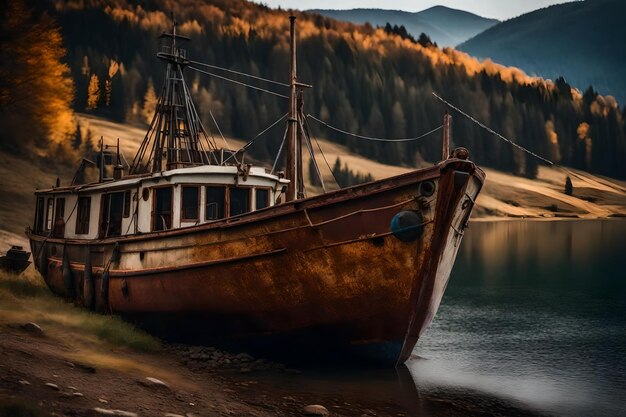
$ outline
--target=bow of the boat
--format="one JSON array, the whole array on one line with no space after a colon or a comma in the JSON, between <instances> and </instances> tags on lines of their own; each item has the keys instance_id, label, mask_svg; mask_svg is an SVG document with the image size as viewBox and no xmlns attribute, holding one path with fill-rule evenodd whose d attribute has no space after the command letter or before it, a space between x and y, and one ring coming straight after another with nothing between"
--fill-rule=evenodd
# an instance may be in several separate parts
<instances>
[{"instance_id":1,"label":"bow of the boat","mask_svg":"<svg viewBox=\"0 0 626 417\"><path fill-rule=\"evenodd\" d=\"M436 314L449 280L450 274L455 261L459 246L465 231L477 197L483 185L485 178L485 173L469 160L450 159L439 163L440 174L434 220L434 228L428 255L426 260L422 265L418 275L420 279L415 279L410 299L411 309L408 325L398 360L398 364L404 363L410 356L419 338L429 325Z\"/></svg>"}]
</instances>

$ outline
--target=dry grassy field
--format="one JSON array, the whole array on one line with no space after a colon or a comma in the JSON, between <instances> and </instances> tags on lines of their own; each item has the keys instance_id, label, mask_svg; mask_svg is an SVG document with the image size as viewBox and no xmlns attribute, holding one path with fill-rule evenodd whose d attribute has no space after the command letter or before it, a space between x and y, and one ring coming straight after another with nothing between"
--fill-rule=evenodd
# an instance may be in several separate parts
<instances>
[{"instance_id":1,"label":"dry grassy field","mask_svg":"<svg viewBox=\"0 0 626 417\"><path fill-rule=\"evenodd\" d=\"M557 168L540 167L537 179L532 180L487 168L487 180L473 215L474 220L485 219L530 218L543 219L566 218L602 218L626 216L626 182L601 177L576 170L571 177L574 189L573 196L564 194L566 172ZM71 180L72 170L55 168L50 164L37 164L30 160L0 153L0 189L2 196L0 203L0 252L10 243L25 243L23 231L32 221L34 206L33 191L37 188L51 187L58 176L65 185ZM119 124L88 115L78 115L84 134L89 128L95 145L102 136L107 144L114 144L118 137L126 160L131 160L145 133L145 128ZM344 146L324 140L319 141L328 162L332 166L337 157L356 173L369 174L378 179L400 174L412 168L386 165L352 153ZM338 188L325 162L320 157L319 164L328 189ZM243 145L244 141L227 137L228 145L233 149ZM309 185L311 195L322 190ZM304 155L304 166L308 167L308 155ZM308 168L303 173L308 183ZM219 138L220 145L225 145Z\"/></svg>"}]
</instances>

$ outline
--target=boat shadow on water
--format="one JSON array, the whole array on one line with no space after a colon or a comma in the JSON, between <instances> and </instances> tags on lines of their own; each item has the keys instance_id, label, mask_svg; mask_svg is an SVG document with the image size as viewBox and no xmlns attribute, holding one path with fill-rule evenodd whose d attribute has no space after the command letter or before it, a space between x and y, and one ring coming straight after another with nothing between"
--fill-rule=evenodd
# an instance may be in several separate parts
<instances>
[{"instance_id":1,"label":"boat shadow on water","mask_svg":"<svg viewBox=\"0 0 626 417\"><path fill-rule=\"evenodd\" d=\"M259 383L248 386L249 391L242 393L253 398L297 398L311 404L323 404L334 414L346 416L374 416L449 417L498 416L521 417L536 417L545 415L540 412L526 408L522 405L509 400L476 391L446 387L431 387L421 383L419 373L409 369L417 361L427 361L427 359L419 358L410 360L408 367L404 365L395 368L375 368L337 367L330 364L322 364L318 367L306 367L300 372L287 372L273 371L255 374L254 378ZM246 374L233 373L228 376L245 387L250 380L250 375Z\"/></svg>"}]
</instances>

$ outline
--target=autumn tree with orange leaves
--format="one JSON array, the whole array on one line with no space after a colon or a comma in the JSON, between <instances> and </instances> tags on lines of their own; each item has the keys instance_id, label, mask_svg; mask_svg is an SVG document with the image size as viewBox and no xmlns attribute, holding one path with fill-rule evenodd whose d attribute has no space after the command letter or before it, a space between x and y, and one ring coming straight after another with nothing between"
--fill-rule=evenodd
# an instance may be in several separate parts
<instances>
[{"instance_id":1,"label":"autumn tree with orange leaves","mask_svg":"<svg viewBox=\"0 0 626 417\"><path fill-rule=\"evenodd\" d=\"M179 23L179 32L193 39L184 45L192 59L283 82L287 80L289 67L289 14L296 13L298 37L298 79L315 87L305 93L305 111L341 129L367 136L399 138L416 136L441 125L445 107L431 95L436 92L513 141L560 164L619 178L626 178L626 110L613 97L600 95L592 87L583 92L561 79L551 81L529 76L516 68L499 65L489 60L480 61L452 48L439 48L425 35L416 40L400 27L379 28L336 21L317 14L278 10L243 0L152 0L141 4L128 0L55 0L55 4L68 50L68 58L77 88L76 111L86 111L90 77L96 73L105 96L91 113L122 122L142 121L142 110L152 108L153 97L147 83L152 80L157 92L163 84L164 68L155 55L158 50L157 37L172 24L168 13L172 11ZM186 69L184 73L204 125L214 133L218 132L213 116L224 134L248 140L282 116L288 109L287 100ZM455 112L451 128L452 146L470 148L472 159L482 165L534 178L542 162L499 139ZM394 143L359 140L328 129L311 120L312 134L346 145L350 150L383 163L413 166L416 160L435 162L441 157L441 134L435 134L418 141ZM259 160L272 161L282 139L282 132L276 127L249 148L249 153ZM583 139L577 131L582 122L588 125ZM118 75L110 76L112 62L119 66ZM286 91L274 85L276 91L285 95ZM110 95L105 82L111 78Z\"/></svg>"},{"instance_id":2,"label":"autumn tree with orange leaves","mask_svg":"<svg viewBox=\"0 0 626 417\"><path fill-rule=\"evenodd\" d=\"M35 147L50 149L50 142L55 142L63 146L70 141L75 131L74 115L71 106L74 95L74 89L68 66L62 62L65 53L60 32L53 19L46 13L33 13L22 0L1 3L0 12L0 148L17 153L28 151Z\"/></svg>"}]
</instances>

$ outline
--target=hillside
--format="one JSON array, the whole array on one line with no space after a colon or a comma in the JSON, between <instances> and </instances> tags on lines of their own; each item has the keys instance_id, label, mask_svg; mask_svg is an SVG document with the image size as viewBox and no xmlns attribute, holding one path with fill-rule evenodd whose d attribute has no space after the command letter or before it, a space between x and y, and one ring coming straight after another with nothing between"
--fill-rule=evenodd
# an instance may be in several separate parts
<instances>
[{"instance_id":1,"label":"hillside","mask_svg":"<svg viewBox=\"0 0 626 417\"><path fill-rule=\"evenodd\" d=\"M626 14L626 2L619 0L590 0L557 5L535 11L501 23L460 45L459 49L479 58L489 58L497 62L518 67L529 73L552 79L562 76L572 85L582 90L591 85L602 94L614 95L620 103L626 102L626 78L623 71L626 66L626 27L623 23L623 19Z\"/></svg>"},{"instance_id":2,"label":"hillside","mask_svg":"<svg viewBox=\"0 0 626 417\"><path fill-rule=\"evenodd\" d=\"M296 12L298 20L299 79L314 86L305 96L305 110L339 128L370 136L399 138L417 136L440 125L445 108L430 93L437 92L493 128L530 149L565 165L618 178L626 178L626 166L619 161L626 159L626 130L621 109L615 102L593 93L584 96L566 83L554 83L527 76L518 69L500 66L490 62L481 63L453 49L426 47L380 29L338 21L318 15ZM187 0L175 3L153 0L140 8L124 0L90 0L78 2L68 0L55 2L55 10L67 48L67 58L76 88L75 110L126 122L144 122L155 90L161 88L163 69L155 55L158 49L156 37L172 23L162 10L171 10L177 17L180 32L192 37L187 51L193 59L280 81L286 79L288 68L288 11L272 9L240 0ZM213 112L222 132L238 138L251 138L283 115L288 108L283 98L261 93L188 69L186 77L206 126L217 132L208 110ZM491 142L484 129L458 117L452 128L455 144L473 149L476 160L483 165L531 177L537 174L537 161L513 150L510 146ZM432 141L412 142L384 148L380 143L350 140L342 135L323 132L332 141L348 146L350 150L389 165L413 166L416 159L434 160L440 151ZM280 136L276 135L254 153L260 159L268 158L279 147ZM256 81L261 88L270 86ZM282 87L272 86L280 94Z\"/></svg>"},{"instance_id":3,"label":"hillside","mask_svg":"<svg viewBox=\"0 0 626 417\"><path fill-rule=\"evenodd\" d=\"M35 47L29 46L31 24L42 16L49 16L51 31L60 46L52 56L71 70L61 81L73 84L72 95L63 101L72 104L73 110L132 124L144 124L155 108L155 92L162 86L164 67L155 56L160 47L156 38L172 24L165 10L175 13L179 32L190 36L192 41L186 46L191 59L284 82L288 71L288 15L297 13L299 80L314 85L305 94L305 111L341 129L369 136L392 138L414 137L441 125L445 107L432 96L434 91L519 144L561 164L616 178L626 178L626 128L623 111L614 100L589 90L584 95L561 79L554 82L528 76L514 67L505 67L489 61L481 62L451 48L442 49L415 42L400 33L334 20L320 15L274 9L240 0L184 0L177 2L153 0L139 6L127 0L52 0L37 2L31 18L14 22L11 9L0 9L6 19L0 19L2 33L7 33L6 46L22 45L10 59L0 60L0 74L9 73L18 67L38 68L38 61L29 58L45 53L45 38L40 36ZM254 84L274 90L279 96L266 94L224 81L219 76L228 75L242 81L248 80L213 67L207 76L189 66L184 74L205 125L217 135L216 117L221 132L234 137L250 139L285 114L287 107L283 86L252 80ZM451 128L454 145L472 149L475 160L482 165L532 178L538 174L538 161L495 139L478 125L457 116ZM426 140L384 145L379 142L356 140L318 126L316 132L360 155L384 164L413 167L418 160L435 160L440 151L435 141ZM27 129L10 129L1 144L15 154L56 154L56 159L72 159L89 148L74 123L67 130L54 130L60 143L55 147L54 138L28 134ZM29 95L38 94L6 83L22 95L0 108L1 113L14 122L19 114L21 126L31 126L44 119L21 111L19 103L30 104ZM267 159L277 150L282 137L274 132L253 153L254 158ZM38 113L67 125L73 115L56 111L50 100L36 105ZM54 93L55 80L49 79L41 87L47 97ZM9 3L23 10L27 3L23 0Z\"/></svg>"},{"instance_id":4,"label":"hillside","mask_svg":"<svg viewBox=\"0 0 626 417\"><path fill-rule=\"evenodd\" d=\"M348 21L354 23L369 23L374 26L384 27L388 22L392 25L403 26L417 39L422 32L426 34L441 47L453 47L465 41L498 23L498 20L484 18L471 13L442 6L437 6L418 12L409 12L397 10L373 9L352 9L348 10L314 9L309 11L339 20Z\"/></svg>"},{"instance_id":5,"label":"hillside","mask_svg":"<svg viewBox=\"0 0 626 417\"><path fill-rule=\"evenodd\" d=\"M573 197L563 194L566 173L559 169L540 167L536 180L511 175L497 170L487 169L487 180L471 219L542 218L602 218L626 216L626 183L578 171L572 177L574 189ZM0 185L0 191L7 197L0 206L0 252L5 251L12 244L28 245L23 233L25 226L32 224L34 209L34 189L52 186L58 175L64 185L72 179L73 171L62 167L58 168L13 156L0 151L0 178L6 178ZM352 152L345 146L323 139L318 140L330 166L338 159L356 173L371 174L375 180L407 172L410 168L384 164L364 157ZM86 115L77 115L82 129L91 131L95 137L103 136L106 143L113 143L119 136L122 150L127 159L132 158L145 133L143 128L111 122L104 119ZM322 158L318 162L328 188L334 190L338 186ZM305 169L304 174L309 194L321 193L321 188L310 186L309 172ZM240 147L246 142L227 137L229 145L234 148ZM308 166L309 156L303 155L304 167ZM265 167L271 164L261 162Z\"/></svg>"}]
</instances>

